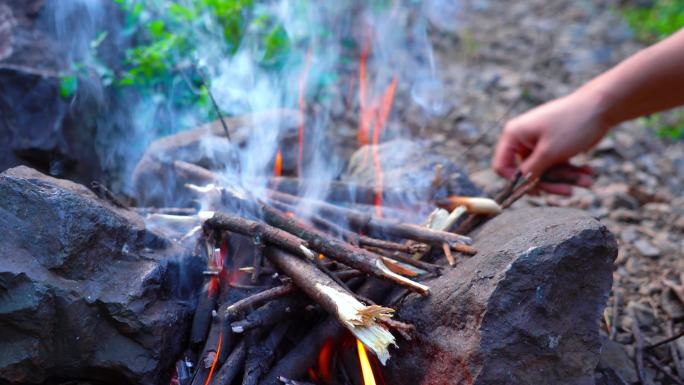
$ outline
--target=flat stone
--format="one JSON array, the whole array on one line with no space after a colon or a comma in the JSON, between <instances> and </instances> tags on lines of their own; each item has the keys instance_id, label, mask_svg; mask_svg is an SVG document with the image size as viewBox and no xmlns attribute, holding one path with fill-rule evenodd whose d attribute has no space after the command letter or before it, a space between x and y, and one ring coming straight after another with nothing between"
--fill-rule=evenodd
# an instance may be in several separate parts
<instances>
[{"instance_id":1,"label":"flat stone","mask_svg":"<svg viewBox=\"0 0 684 385\"><path fill-rule=\"evenodd\" d=\"M399 305L398 318L416 325L416 335L413 341L400 341L398 350L393 351L385 375L388 383L421 384L552 384L557 385L594 384L594 373L600 354L599 322L612 284L612 265L617 253L617 246L614 238L604 225L580 211L556 208L536 208L508 211L486 223L474 236L477 255L462 260L458 267L427 283L431 288L431 296L410 295Z\"/></svg>"}]
</instances>

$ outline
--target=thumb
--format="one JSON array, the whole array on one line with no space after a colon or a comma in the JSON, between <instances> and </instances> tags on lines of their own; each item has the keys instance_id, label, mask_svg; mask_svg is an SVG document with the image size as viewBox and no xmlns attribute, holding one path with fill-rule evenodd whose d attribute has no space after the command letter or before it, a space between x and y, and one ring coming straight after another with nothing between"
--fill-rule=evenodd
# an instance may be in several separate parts
<instances>
[{"instance_id":1,"label":"thumb","mask_svg":"<svg viewBox=\"0 0 684 385\"><path fill-rule=\"evenodd\" d=\"M541 145L537 145L529 156L524 160L520 166L523 175L531 179L539 178L552 164L551 156L548 153Z\"/></svg>"}]
</instances>

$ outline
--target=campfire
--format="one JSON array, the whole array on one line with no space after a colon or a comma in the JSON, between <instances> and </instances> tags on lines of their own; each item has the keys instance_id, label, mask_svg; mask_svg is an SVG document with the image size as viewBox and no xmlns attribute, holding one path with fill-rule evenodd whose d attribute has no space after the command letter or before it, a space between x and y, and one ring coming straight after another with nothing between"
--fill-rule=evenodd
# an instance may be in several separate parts
<instances>
[{"instance_id":1,"label":"campfire","mask_svg":"<svg viewBox=\"0 0 684 385\"><path fill-rule=\"evenodd\" d=\"M512 206L538 183L519 172L496 193L485 194L469 180L461 165L409 137L410 101L432 113L442 108L425 106L440 99L421 83L436 80L424 23L417 14L392 4L389 16L365 14L361 5L316 15L323 27L362 13L360 32L341 29L330 36L305 36L290 47L300 53L276 76L256 65L241 63L242 45L227 62L211 43L197 52L221 62L215 66L190 60L179 65L185 80L210 111L188 127L147 138L139 152L128 151L134 139L112 145L111 159L125 158L125 182L91 184L89 188L21 166L0 173L0 231L8 236L0 241L9 256L0 267L0 339L10 343L0 347L0 382L46 384L85 381L173 385L373 385L534 383L586 383L592 379L600 347L597 324L608 291L615 249L613 237L595 220L569 210L512 210ZM338 46L342 60L327 61L339 52L320 49L351 34L356 44ZM416 23L416 30L394 43L398 23ZM396 61L384 57L394 46L410 48ZM278 27L265 37L278 41ZM426 72L413 68L428 63ZM197 127L197 121L217 120Z\"/></svg>"},{"instance_id":2,"label":"campfire","mask_svg":"<svg viewBox=\"0 0 684 385\"><path fill-rule=\"evenodd\" d=\"M162 214L166 221L187 220L195 216L203 224L190 230L183 238L197 236L196 247L207 261L206 280L194 315L187 354L177 363L173 381L183 384L258 384L296 383L303 378L314 383L361 383L352 379L360 375L365 385L378 383L379 367L390 359L390 346L398 346L398 338L411 342L413 326L394 318L393 303L402 292L415 292L422 296L430 296L430 287L420 281L442 274L446 262L453 267L457 260L477 253L470 237L451 231L457 227L470 231L478 224L509 206L535 184L519 175L495 198L450 196L434 201L414 201L406 199L418 193L340 182L329 182L324 201L296 194L317 181L282 176L282 155L279 149L274 158L274 174L263 187L230 185L207 168L177 160L172 163L180 176L202 184L185 184L186 188L212 208L185 216ZM422 226L404 221L427 207L435 207ZM359 356L356 362L346 357L352 350ZM181 208L164 208L155 212L174 212ZM344 338L352 338L356 343L343 343ZM382 172L377 163L373 168L378 175Z\"/></svg>"}]
</instances>

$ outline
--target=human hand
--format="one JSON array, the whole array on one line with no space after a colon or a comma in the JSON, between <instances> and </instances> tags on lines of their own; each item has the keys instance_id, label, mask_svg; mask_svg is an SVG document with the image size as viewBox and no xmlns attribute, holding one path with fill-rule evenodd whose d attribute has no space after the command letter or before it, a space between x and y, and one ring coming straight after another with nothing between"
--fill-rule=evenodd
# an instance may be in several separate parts
<instances>
[{"instance_id":1,"label":"human hand","mask_svg":"<svg viewBox=\"0 0 684 385\"><path fill-rule=\"evenodd\" d=\"M510 179L518 168L529 178L541 178L538 188L547 192L564 195L571 195L573 186L589 187L592 182L590 167L574 167L568 162L572 157L591 148L603 137L610 127L601 114L601 103L590 95L577 92L568 96L554 100L527 112L515 118L507 123L497 145L493 160L493 167L501 175Z\"/></svg>"}]
</instances>

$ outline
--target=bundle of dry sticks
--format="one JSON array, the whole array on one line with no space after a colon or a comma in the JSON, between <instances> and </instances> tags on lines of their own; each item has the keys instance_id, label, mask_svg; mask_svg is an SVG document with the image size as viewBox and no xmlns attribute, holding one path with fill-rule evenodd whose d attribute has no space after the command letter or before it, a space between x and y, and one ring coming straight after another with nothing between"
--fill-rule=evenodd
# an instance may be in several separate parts
<instances>
[{"instance_id":1,"label":"bundle of dry sticks","mask_svg":"<svg viewBox=\"0 0 684 385\"><path fill-rule=\"evenodd\" d=\"M233 385L242 372L242 384L277 384L285 378L300 377L315 359L324 340L344 328L365 345L383 364L389 357L388 346L395 344L394 330L408 340L412 326L392 319L394 309L382 305L386 298L376 293L389 285L428 296L429 287L418 281L439 274L444 266L425 261L423 257L434 251L445 256L450 265L455 265L454 253L472 255L476 253L470 238L452 230L466 234L487 218L495 215L526 193L535 184L517 175L495 199L472 197L452 197L436 202L419 203L438 207L424 227L370 214L376 192L373 188L339 183L328 184L324 201L294 195L301 186L315 182L288 178L273 178L259 191L222 187L213 173L194 165L177 162L178 174L189 174L206 182L205 186L188 185L190 189L212 201L211 206L221 210L205 214L200 240L209 262L206 282L194 316L190 343L197 353L193 372L183 360L176 368L180 383ZM238 264L235 253L225 255L225 241L236 237L250 245L251 266L234 266L238 271L251 273L251 286L234 285L226 276L232 273L224 266ZM384 190L384 202L406 202L405 191ZM305 316L304 308L328 315L328 319ZM406 215L405 208L385 207L395 217ZM309 325L303 329L300 321L306 318Z\"/></svg>"}]
</instances>

